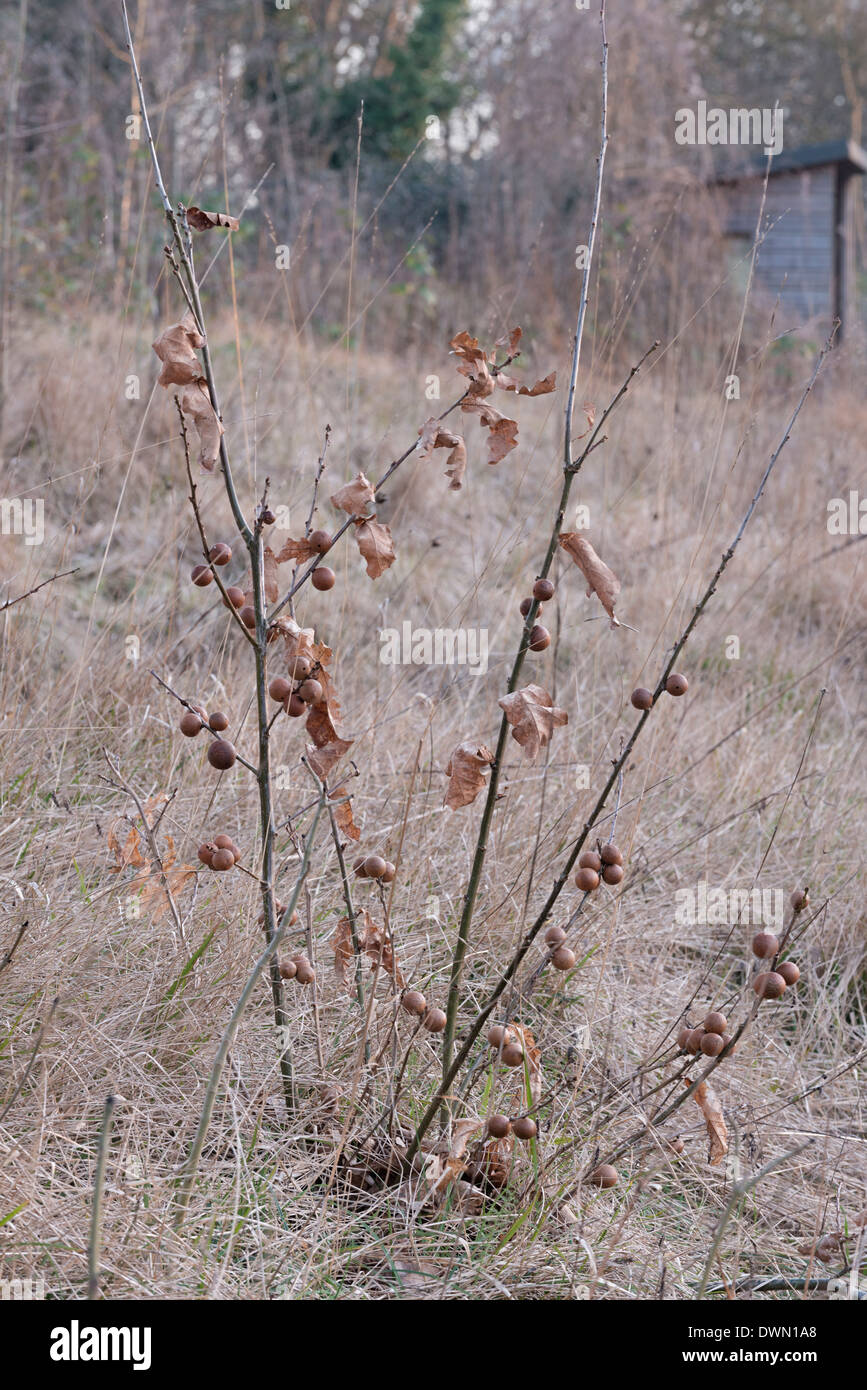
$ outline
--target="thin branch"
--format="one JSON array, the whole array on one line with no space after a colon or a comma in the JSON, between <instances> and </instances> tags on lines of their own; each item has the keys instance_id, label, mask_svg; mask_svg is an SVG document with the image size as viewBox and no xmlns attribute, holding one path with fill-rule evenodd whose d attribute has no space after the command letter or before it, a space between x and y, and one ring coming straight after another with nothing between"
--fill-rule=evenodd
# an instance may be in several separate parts
<instances>
[{"instance_id":1,"label":"thin branch","mask_svg":"<svg viewBox=\"0 0 867 1390\"><path fill-rule=\"evenodd\" d=\"M19 596L5 601L0 605L0 614L20 602L31 596L47 585L52 583L62 578L78 572L80 567L77 567L68 571L58 573L43 581Z\"/></svg>"}]
</instances>

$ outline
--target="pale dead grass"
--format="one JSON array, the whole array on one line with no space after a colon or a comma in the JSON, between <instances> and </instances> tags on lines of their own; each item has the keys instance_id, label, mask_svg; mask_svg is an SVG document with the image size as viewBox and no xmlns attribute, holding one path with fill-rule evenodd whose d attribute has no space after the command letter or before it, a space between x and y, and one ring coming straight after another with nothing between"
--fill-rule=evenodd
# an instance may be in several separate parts
<instances>
[{"instance_id":1,"label":"pale dead grass","mask_svg":"<svg viewBox=\"0 0 867 1390\"><path fill-rule=\"evenodd\" d=\"M622 893L602 891L574 930L581 967L566 980L546 972L515 1012L541 1043L546 1091L537 1159L522 1149L502 1197L472 1218L453 1211L415 1221L393 1187L353 1196L330 1182L335 1139L362 1089L359 1009L335 987L328 941L343 907L334 853L323 825L309 882L318 984L318 1033L311 992L292 988L294 1065L304 1099L294 1125L283 1125L267 987L262 982L236 1040L184 1230L171 1230L172 1185L196 1124L217 1039L261 945L253 880L204 875L180 896L190 948L214 939L180 986L186 956L168 918L123 920L124 877L111 874L105 832L132 805L103 782L105 746L140 793L175 792L161 828L189 862L204 834L227 829L253 858L256 798L241 768L217 782L200 745L177 733L177 708L148 675L152 667L184 694L225 709L241 749L252 741L250 668L217 603L186 580L196 549L170 399L151 395L150 325L129 326L118 352L107 322L82 333L57 372L57 334L27 346L14 427L28 444L8 467L4 493L46 497L46 546L3 538L5 593L76 563L81 572L6 614L3 631L2 948L26 916L30 924L11 967L2 974L2 1098L14 1093L55 996L59 1002L29 1078L0 1127L4 1275L43 1277L52 1297L82 1297L98 1127L106 1093L119 1096L104 1203L104 1292L115 1298L579 1298L596 1272L594 1298L691 1298L731 1187L732 1170L708 1167L704 1123L691 1101L662 1130L687 1144L675 1162L658 1140L633 1147L614 1191L569 1197L575 1224L563 1224L561 1196L597 1156L590 1136L602 1101L620 1112L599 1144L600 1156L640 1125L648 1110L635 1072L662 1044L697 989L693 1018L712 1005L740 1010L751 926L677 925L675 891L697 885L790 890L808 882L817 914L796 950L804 980L777 1005L766 1005L739 1051L716 1075L741 1175L812 1137L812 1146L771 1173L727 1228L714 1277L807 1272L797 1246L867 1206L862 1054L865 1046L864 771L864 547L855 544L827 559L826 502L857 485L854 458L866 411L844 382L824 383L806 409L737 557L683 657L691 693L659 706L626 774L616 832L629 866ZM538 565L557 497L561 394L516 404L522 445L495 470L483 465L479 426L467 424L471 462L465 491L449 494L440 456L399 471L380 510L394 530L398 563L373 585L348 545L332 556L339 582L329 596L304 589L297 615L329 643L359 776L350 783L364 851L395 851L407 823L391 915L403 972L434 1002L444 1004L452 943L480 810L442 808L447 756L464 738L491 740L518 630L517 605ZM636 384L577 484L572 502L590 505L592 541L625 582L618 611L638 631L610 631L573 570L557 559L556 642L527 668L570 713L547 758L526 766L513 744L485 870L467 973L464 1019L483 998L541 903L633 719L628 692L655 674L736 526L797 392L747 372L718 438L718 395L699 382L675 381L666 364ZM326 421L335 430L319 521L334 517L326 495L359 467L375 478L429 414L460 393L443 341L416 365L377 355L304 354L262 329L245 344L245 401L234 388L232 334L212 332L237 476L248 501L270 473L273 497L301 524ZM408 620L416 627L488 627L490 673L381 665L378 630ZM405 1129L419 1118L439 1075L439 1048L422 1032L406 1070L398 1111ZM311 798L297 726L280 731L275 760L291 771L276 800L283 819ZM351 1130L362 1136L386 1107L392 1053L387 1049ZM509 1098L483 1060L469 1104L478 1113ZM232 538L218 483L201 486L210 536ZM372 1032L375 1052L391 1017L389 992L380 985ZM617 372L585 388L599 406L619 383ZM292 884L292 847L281 835L279 884ZM142 401L124 401L121 383L132 370L142 377ZM425 377L441 373L442 404L424 400ZM538 349L526 371L565 367ZM316 1089L326 1082L337 1090L336 1117ZM127 636L140 639L139 663L125 659ZM563 921L579 900L572 887L561 898ZM725 658L728 636L740 638L740 660ZM820 717L797 781L821 689ZM590 1050L575 1049L581 1026L590 1025ZM589 766L589 788L575 786L578 765ZM398 1062L411 1036L402 1018Z\"/></svg>"}]
</instances>

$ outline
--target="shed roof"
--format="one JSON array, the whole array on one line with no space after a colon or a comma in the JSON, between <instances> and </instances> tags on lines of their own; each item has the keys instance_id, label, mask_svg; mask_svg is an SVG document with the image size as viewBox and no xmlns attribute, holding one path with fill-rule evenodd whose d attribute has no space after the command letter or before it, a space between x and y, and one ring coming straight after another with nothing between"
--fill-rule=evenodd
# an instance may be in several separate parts
<instances>
[{"instance_id":1,"label":"shed roof","mask_svg":"<svg viewBox=\"0 0 867 1390\"><path fill-rule=\"evenodd\" d=\"M849 173L867 174L867 151L853 140L841 139L812 145L803 145L771 157L769 176L836 164L844 166ZM727 183L746 178L764 177L768 158L762 154L754 154L743 168L730 168L718 175L714 182Z\"/></svg>"}]
</instances>

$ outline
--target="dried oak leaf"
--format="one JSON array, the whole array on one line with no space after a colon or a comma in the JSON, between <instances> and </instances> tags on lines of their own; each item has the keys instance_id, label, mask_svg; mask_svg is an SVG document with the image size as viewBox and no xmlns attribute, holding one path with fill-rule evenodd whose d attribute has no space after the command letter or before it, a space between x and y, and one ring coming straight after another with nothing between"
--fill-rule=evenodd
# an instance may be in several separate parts
<instances>
[{"instance_id":1,"label":"dried oak leaf","mask_svg":"<svg viewBox=\"0 0 867 1390\"><path fill-rule=\"evenodd\" d=\"M185 387L178 398L182 412L191 417L199 437L200 443L199 465L207 471L212 472L219 454L220 442L224 429L214 410L206 382L202 379Z\"/></svg>"},{"instance_id":2,"label":"dried oak leaf","mask_svg":"<svg viewBox=\"0 0 867 1390\"><path fill-rule=\"evenodd\" d=\"M727 1128L724 1121L722 1105L717 1094L706 1081L702 1081L694 1093L693 1098L698 1105L704 1117L710 1142L709 1161L711 1167L719 1164L728 1151ZM685 1083L688 1088L693 1083L685 1077Z\"/></svg>"},{"instance_id":3,"label":"dried oak leaf","mask_svg":"<svg viewBox=\"0 0 867 1390\"><path fill-rule=\"evenodd\" d=\"M354 821L351 801L348 799L333 807L335 821L339 829L351 840L358 841L361 836L361 831ZM334 798L347 796L347 789L344 784L331 791L330 796Z\"/></svg>"},{"instance_id":4,"label":"dried oak leaf","mask_svg":"<svg viewBox=\"0 0 867 1390\"><path fill-rule=\"evenodd\" d=\"M307 747L306 755L308 762L315 773L322 781L327 781L328 775L336 764L352 746L353 740L335 737L331 742L327 742L320 746Z\"/></svg>"},{"instance_id":5,"label":"dried oak leaf","mask_svg":"<svg viewBox=\"0 0 867 1390\"><path fill-rule=\"evenodd\" d=\"M501 372L497 374L495 380L498 387L506 391L510 391L522 396L535 397L553 392L556 388L556 372L552 372L529 387L521 383L515 378Z\"/></svg>"},{"instance_id":6,"label":"dried oak leaf","mask_svg":"<svg viewBox=\"0 0 867 1390\"><path fill-rule=\"evenodd\" d=\"M188 312L180 322L165 329L153 344L153 350L162 363L158 384L167 387L173 385L185 385L204 380L204 371L194 350L202 346L205 340L198 331L192 314Z\"/></svg>"},{"instance_id":7,"label":"dried oak leaf","mask_svg":"<svg viewBox=\"0 0 867 1390\"><path fill-rule=\"evenodd\" d=\"M312 546L307 537L295 540L290 537L284 543L281 549L275 557L278 564L285 563L291 561L295 563L305 563L320 553L316 547Z\"/></svg>"},{"instance_id":8,"label":"dried oak leaf","mask_svg":"<svg viewBox=\"0 0 867 1390\"><path fill-rule=\"evenodd\" d=\"M450 448L451 452L446 463L446 475L450 480L450 490L457 490L461 488L466 469L467 456L465 440L461 436L443 427L437 419L431 418L425 422L420 431L419 453L420 459L427 460L435 448Z\"/></svg>"},{"instance_id":9,"label":"dried oak leaf","mask_svg":"<svg viewBox=\"0 0 867 1390\"><path fill-rule=\"evenodd\" d=\"M380 577L394 562L395 554L391 532L388 526L371 518L356 524L355 538L360 552L365 561L368 576L373 579Z\"/></svg>"},{"instance_id":10,"label":"dried oak leaf","mask_svg":"<svg viewBox=\"0 0 867 1390\"><path fill-rule=\"evenodd\" d=\"M589 541L577 533L561 533L558 538L560 546L566 551L581 570L588 584L587 593L588 597L595 593L598 597L610 619L610 626L615 627L620 625L614 611L615 603L621 587L620 582L611 570L600 558Z\"/></svg>"},{"instance_id":11,"label":"dried oak leaf","mask_svg":"<svg viewBox=\"0 0 867 1390\"><path fill-rule=\"evenodd\" d=\"M198 868L189 864L175 862L176 854L173 838L166 836L167 849L162 857L162 876L156 866L150 866L150 872L140 895L142 907L150 910L151 921L160 921L170 909L169 893L173 896L177 894L187 882L196 877Z\"/></svg>"},{"instance_id":12,"label":"dried oak leaf","mask_svg":"<svg viewBox=\"0 0 867 1390\"><path fill-rule=\"evenodd\" d=\"M494 754L484 745L461 744L453 751L446 768L446 774L450 779L443 804L452 810L471 804L487 784L482 769L494 763Z\"/></svg>"},{"instance_id":13,"label":"dried oak leaf","mask_svg":"<svg viewBox=\"0 0 867 1390\"><path fill-rule=\"evenodd\" d=\"M542 1087L541 1050L538 1046L531 1030L517 1023L509 1023L510 1030L516 1034L523 1048L527 1064L527 1072L529 1076L530 1098L534 1106L538 1106L541 1099ZM523 1082L524 1076L523 1071L516 1070L517 1074Z\"/></svg>"},{"instance_id":14,"label":"dried oak leaf","mask_svg":"<svg viewBox=\"0 0 867 1390\"><path fill-rule=\"evenodd\" d=\"M276 603L279 597L278 560L269 546L265 546L263 553L263 564L264 594L266 603L271 604ZM244 589L246 605L254 606L254 597L251 570L248 566Z\"/></svg>"},{"instance_id":15,"label":"dried oak leaf","mask_svg":"<svg viewBox=\"0 0 867 1390\"><path fill-rule=\"evenodd\" d=\"M225 213L213 213L194 206L186 208L187 223L194 229L204 231L218 227L222 227L232 231L239 229L239 220Z\"/></svg>"},{"instance_id":16,"label":"dried oak leaf","mask_svg":"<svg viewBox=\"0 0 867 1390\"><path fill-rule=\"evenodd\" d=\"M114 828L121 823L118 819L107 832L107 844L109 849L115 857L116 863L110 867L112 872L118 872L127 867L141 867L147 862L139 850L140 840L139 832L134 825L128 825L127 835L122 846Z\"/></svg>"},{"instance_id":17,"label":"dried oak leaf","mask_svg":"<svg viewBox=\"0 0 867 1390\"><path fill-rule=\"evenodd\" d=\"M381 968L391 975L398 987L403 988L405 982L394 955L392 939L382 926L376 923L366 908L362 910L362 921L356 925L360 949L369 957L371 971Z\"/></svg>"},{"instance_id":18,"label":"dried oak leaf","mask_svg":"<svg viewBox=\"0 0 867 1390\"><path fill-rule=\"evenodd\" d=\"M533 760L551 738L554 728L568 723L568 713L555 706L549 693L537 685L531 684L525 688L502 697L498 702L512 728L512 736L524 750L526 759Z\"/></svg>"},{"instance_id":19,"label":"dried oak leaf","mask_svg":"<svg viewBox=\"0 0 867 1390\"><path fill-rule=\"evenodd\" d=\"M496 464L509 452L517 446L518 438L518 422L506 417L483 400L469 398L462 402L461 408L464 412L478 414L481 426L489 428L487 464Z\"/></svg>"},{"instance_id":20,"label":"dried oak leaf","mask_svg":"<svg viewBox=\"0 0 867 1390\"><path fill-rule=\"evenodd\" d=\"M450 348L461 360L458 371L470 381L469 390L473 398L480 399L491 394L494 388L494 380L490 372L486 352L479 348L478 340L470 336L465 330L451 339Z\"/></svg>"},{"instance_id":21,"label":"dried oak leaf","mask_svg":"<svg viewBox=\"0 0 867 1390\"><path fill-rule=\"evenodd\" d=\"M363 472L359 472L354 479L338 490L331 498L332 505L354 517L357 516L364 517L375 501L374 488Z\"/></svg>"},{"instance_id":22,"label":"dried oak leaf","mask_svg":"<svg viewBox=\"0 0 867 1390\"><path fill-rule=\"evenodd\" d=\"M496 347L506 347L509 356L511 357L515 355L524 332L520 326L516 326L494 342Z\"/></svg>"}]
</instances>

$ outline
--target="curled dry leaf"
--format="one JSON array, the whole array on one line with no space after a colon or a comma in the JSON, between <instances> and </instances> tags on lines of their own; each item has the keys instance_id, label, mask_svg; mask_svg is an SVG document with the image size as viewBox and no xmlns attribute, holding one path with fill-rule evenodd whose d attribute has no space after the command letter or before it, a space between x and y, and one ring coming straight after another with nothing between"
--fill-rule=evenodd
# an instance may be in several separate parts
<instances>
[{"instance_id":1,"label":"curled dry leaf","mask_svg":"<svg viewBox=\"0 0 867 1390\"><path fill-rule=\"evenodd\" d=\"M265 546L263 552L263 563L264 593L266 604L276 603L279 597L278 560L269 546ZM248 567L244 588L246 604L253 606L254 598L251 569Z\"/></svg>"},{"instance_id":2,"label":"curled dry leaf","mask_svg":"<svg viewBox=\"0 0 867 1390\"><path fill-rule=\"evenodd\" d=\"M461 744L453 751L446 768L446 774L450 779L443 804L452 810L471 804L486 785L482 769L494 763L494 754L484 745Z\"/></svg>"},{"instance_id":3,"label":"curled dry leaf","mask_svg":"<svg viewBox=\"0 0 867 1390\"><path fill-rule=\"evenodd\" d=\"M152 346L162 365L157 384L167 387L173 385L187 385L204 379L204 372L194 350L201 347L205 340L199 332L192 314L188 312L180 322L165 329Z\"/></svg>"},{"instance_id":4,"label":"curled dry leaf","mask_svg":"<svg viewBox=\"0 0 867 1390\"><path fill-rule=\"evenodd\" d=\"M348 799L333 807L335 821L339 829L351 840L358 841L361 836L361 831L354 821L351 801ZM347 797L347 789L344 784L332 790L330 794L331 798Z\"/></svg>"},{"instance_id":5,"label":"curled dry leaf","mask_svg":"<svg viewBox=\"0 0 867 1390\"><path fill-rule=\"evenodd\" d=\"M318 556L320 552L310 542L306 537L296 540L289 537L284 543L281 549L276 556L277 565L288 562L305 563L311 559Z\"/></svg>"},{"instance_id":6,"label":"curled dry leaf","mask_svg":"<svg viewBox=\"0 0 867 1390\"><path fill-rule=\"evenodd\" d=\"M352 516L364 517L375 503L374 488L363 472L359 472L353 480L346 484L330 497L332 505Z\"/></svg>"},{"instance_id":7,"label":"curled dry leaf","mask_svg":"<svg viewBox=\"0 0 867 1390\"><path fill-rule=\"evenodd\" d=\"M518 426L517 422L504 416L498 411L483 400L473 398L469 398L462 403L461 408L463 412L478 414L481 426L489 428L487 464L496 464L509 452L517 446L518 438Z\"/></svg>"},{"instance_id":8,"label":"curled dry leaf","mask_svg":"<svg viewBox=\"0 0 867 1390\"><path fill-rule=\"evenodd\" d=\"M549 373L545 378L538 380L531 388L521 383L515 378L501 372L495 378L497 387L506 391L510 391L522 396L535 397L553 392L556 388L556 372Z\"/></svg>"},{"instance_id":9,"label":"curled dry leaf","mask_svg":"<svg viewBox=\"0 0 867 1390\"><path fill-rule=\"evenodd\" d=\"M516 1034L523 1048L527 1064L527 1072L529 1076L530 1099L535 1107L541 1101L542 1087L541 1050L538 1046L531 1030L517 1023L509 1023L510 1030ZM523 1082L523 1071L516 1070L517 1075Z\"/></svg>"},{"instance_id":10,"label":"curled dry leaf","mask_svg":"<svg viewBox=\"0 0 867 1390\"><path fill-rule=\"evenodd\" d=\"M588 597L596 593L610 619L610 626L615 627L620 625L614 611L615 602L621 587L620 582L611 570L600 558L588 540L576 533L561 533L558 538L560 546L566 551L581 570L588 584L587 593Z\"/></svg>"},{"instance_id":11,"label":"curled dry leaf","mask_svg":"<svg viewBox=\"0 0 867 1390\"><path fill-rule=\"evenodd\" d=\"M693 1096L704 1117L710 1142L709 1161L711 1167L719 1164L728 1151L727 1132L721 1102L717 1094L705 1080L697 1088ZM685 1077L685 1083L688 1088L693 1083Z\"/></svg>"},{"instance_id":12,"label":"curled dry leaf","mask_svg":"<svg viewBox=\"0 0 867 1390\"><path fill-rule=\"evenodd\" d=\"M239 220L225 213L214 213L199 208L195 206L187 207L186 214L188 224L195 229L203 231L221 227L234 231L239 229Z\"/></svg>"},{"instance_id":13,"label":"curled dry leaf","mask_svg":"<svg viewBox=\"0 0 867 1390\"><path fill-rule=\"evenodd\" d=\"M356 918L356 932L359 948L369 959L371 971L380 968L393 977L395 984L402 989L405 982L393 952L393 945L390 937L381 926L374 921L367 909L363 909L360 918ZM353 992L353 980L351 968L354 956L351 926L348 916L338 922L333 940L334 966L337 977L349 993Z\"/></svg>"},{"instance_id":14,"label":"curled dry leaf","mask_svg":"<svg viewBox=\"0 0 867 1390\"><path fill-rule=\"evenodd\" d=\"M457 490L461 488L466 469L467 454L465 441L461 436L443 427L437 419L431 418L426 421L420 430L419 455L422 460L427 460L436 448L450 448L451 452L446 463L446 475L450 480L450 490Z\"/></svg>"},{"instance_id":15,"label":"curled dry leaf","mask_svg":"<svg viewBox=\"0 0 867 1390\"><path fill-rule=\"evenodd\" d=\"M496 347L505 347L509 356L511 357L515 356L522 337L523 331L520 326L516 326L494 342Z\"/></svg>"},{"instance_id":16,"label":"curled dry leaf","mask_svg":"<svg viewBox=\"0 0 867 1390\"><path fill-rule=\"evenodd\" d=\"M798 1247L798 1253L806 1257L815 1257L824 1263L832 1262L843 1243L843 1235L842 1231L838 1231L825 1234L815 1241L805 1243Z\"/></svg>"},{"instance_id":17,"label":"curled dry leaf","mask_svg":"<svg viewBox=\"0 0 867 1390\"><path fill-rule=\"evenodd\" d=\"M494 388L494 382L488 366L487 354L479 348L478 340L470 336L465 330L451 339L450 348L461 360L458 371L470 381L469 391L474 398L480 399L490 395Z\"/></svg>"},{"instance_id":18,"label":"curled dry leaf","mask_svg":"<svg viewBox=\"0 0 867 1390\"><path fill-rule=\"evenodd\" d=\"M368 576L373 579L380 577L394 562L395 555L391 532L389 527L371 518L356 524L355 538L360 552L365 561Z\"/></svg>"},{"instance_id":19,"label":"curled dry leaf","mask_svg":"<svg viewBox=\"0 0 867 1390\"><path fill-rule=\"evenodd\" d=\"M325 743L321 746L306 747L306 753L307 761L317 776L323 781L327 781L328 776L333 768L349 749L352 745L353 740L336 737L331 741Z\"/></svg>"},{"instance_id":20,"label":"curled dry leaf","mask_svg":"<svg viewBox=\"0 0 867 1390\"><path fill-rule=\"evenodd\" d=\"M220 442L224 429L215 412L211 401L206 382L202 380L184 388L179 397L179 401L182 412L191 417L199 437L200 445L199 464L205 471L212 472L219 454Z\"/></svg>"},{"instance_id":21,"label":"curled dry leaf","mask_svg":"<svg viewBox=\"0 0 867 1390\"><path fill-rule=\"evenodd\" d=\"M568 723L568 713L555 706L549 693L537 685L531 684L525 688L502 697L498 702L512 728L512 736L524 750L525 757L530 760L535 759L541 749L549 742L554 728Z\"/></svg>"},{"instance_id":22,"label":"curled dry leaf","mask_svg":"<svg viewBox=\"0 0 867 1390\"><path fill-rule=\"evenodd\" d=\"M219 441L224 429L214 411L203 370L195 352L205 341L199 332L192 314L187 313L181 322L166 329L153 344L153 349L162 363L158 383L166 387L176 385L184 387L178 399L182 412L191 417L200 439L200 464L206 471L212 471L219 452Z\"/></svg>"}]
</instances>

